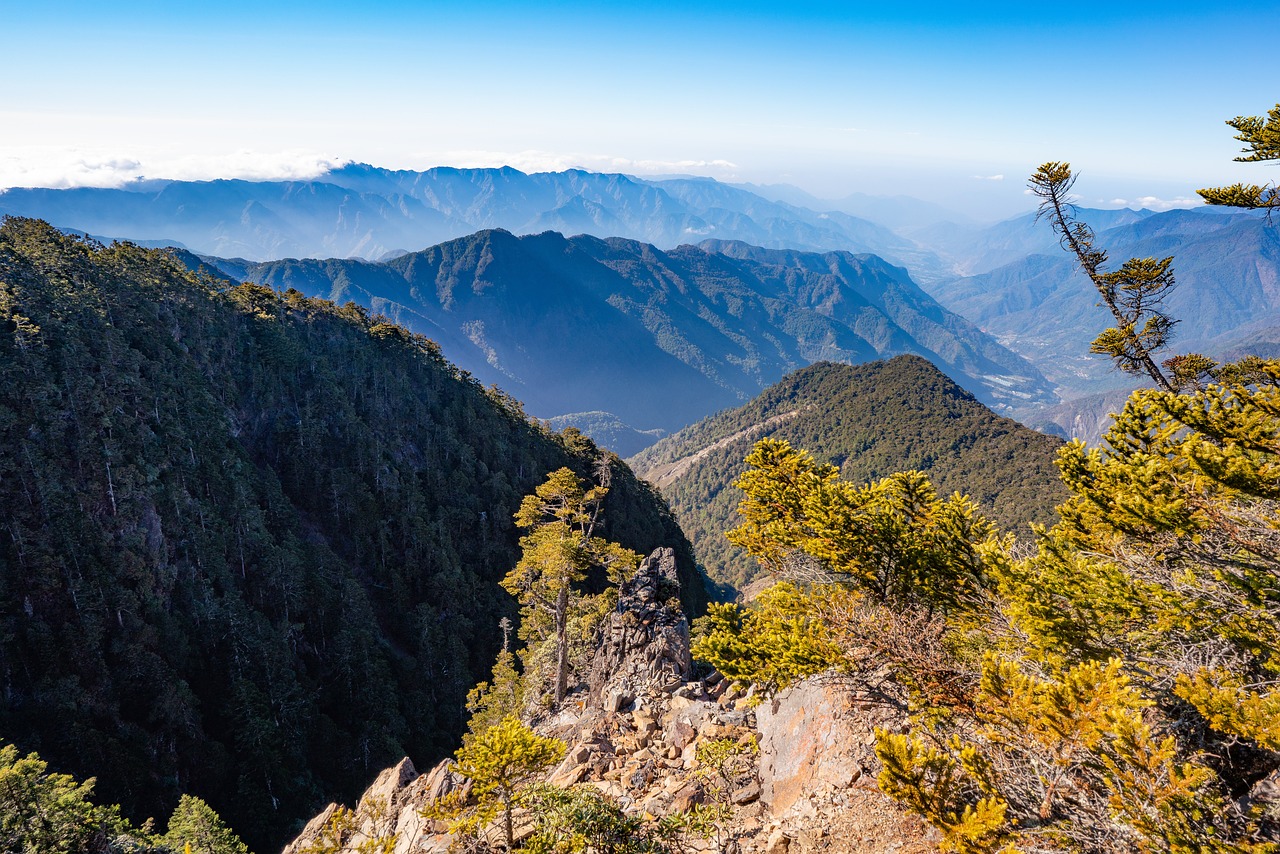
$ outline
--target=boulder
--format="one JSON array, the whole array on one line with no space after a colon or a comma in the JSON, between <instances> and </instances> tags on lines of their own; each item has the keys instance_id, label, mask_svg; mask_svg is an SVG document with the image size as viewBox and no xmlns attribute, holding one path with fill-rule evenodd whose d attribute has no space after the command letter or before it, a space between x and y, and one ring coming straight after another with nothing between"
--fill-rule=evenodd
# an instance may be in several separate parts
<instances>
[{"instance_id":1,"label":"boulder","mask_svg":"<svg viewBox=\"0 0 1280 854\"><path fill-rule=\"evenodd\" d=\"M327 807L309 821L305 826L299 836L284 848L282 854L298 854L318 840L322 830L340 806L335 803L330 803Z\"/></svg>"},{"instance_id":2,"label":"boulder","mask_svg":"<svg viewBox=\"0 0 1280 854\"><path fill-rule=\"evenodd\" d=\"M757 780L753 780L738 789L732 794L731 799L732 803L739 805L743 805L751 803L759 799L761 792L761 788L760 784Z\"/></svg>"},{"instance_id":3,"label":"boulder","mask_svg":"<svg viewBox=\"0 0 1280 854\"><path fill-rule=\"evenodd\" d=\"M446 852L452 840L442 823L424 819L420 812L443 796L466 788L468 781L452 771L450 760L442 761L424 775L419 775L411 761L407 758L381 772L360 799L354 813L354 829L335 854L358 854L371 840L394 839L394 854L421 854L425 852ZM299 836L284 848L283 854L300 854L318 841L324 828L339 807L332 804L308 823Z\"/></svg>"},{"instance_id":4,"label":"boulder","mask_svg":"<svg viewBox=\"0 0 1280 854\"><path fill-rule=\"evenodd\" d=\"M770 701L765 701L754 711L759 732L761 799L774 815L782 815L800 805L801 800L814 794L847 788L861 781L865 773L871 786L880 764L874 754L874 731L876 727L893 727L902 724L903 713L884 703L870 701L851 686L833 677L814 677L787 688Z\"/></svg>"}]
</instances>

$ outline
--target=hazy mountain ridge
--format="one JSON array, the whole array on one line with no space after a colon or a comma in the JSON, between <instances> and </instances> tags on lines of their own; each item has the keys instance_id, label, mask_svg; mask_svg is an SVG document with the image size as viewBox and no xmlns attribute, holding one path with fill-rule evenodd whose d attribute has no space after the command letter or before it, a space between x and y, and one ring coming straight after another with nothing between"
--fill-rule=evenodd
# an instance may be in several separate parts
<instances>
[{"instance_id":1,"label":"hazy mountain ridge","mask_svg":"<svg viewBox=\"0 0 1280 854\"><path fill-rule=\"evenodd\" d=\"M1130 257L1174 257L1173 267L1178 284L1165 303L1166 310L1179 321L1171 352L1202 350L1214 357L1238 349L1242 342L1280 324L1280 232L1262 216L1243 212L1213 213L1177 210L1143 216L1098 232L1097 245L1108 250L1111 270ZM964 316L1037 365L1067 395L1088 394L1132 385L1132 379L1114 371L1106 358L1088 355L1089 343L1111 322L1090 282L1075 267L1074 258L1055 246L1044 253L1033 254L980 275L935 284L930 290L943 305ZM1043 222L1038 227L1051 242L1052 230Z\"/></svg>"},{"instance_id":2,"label":"hazy mountain ridge","mask_svg":"<svg viewBox=\"0 0 1280 854\"><path fill-rule=\"evenodd\" d=\"M872 252L907 265L929 281L948 272L929 251L881 226L837 211L821 212L779 202L709 179L677 178L649 181L624 175L573 170L527 174L513 168L469 169L441 167L420 171L383 169L363 164L348 164L307 181L141 181L116 189L16 189L0 192L0 213L41 217L63 227L148 241L175 241L203 254L263 260L285 257L387 257L394 253L417 250L482 229L499 228L522 234L551 230L633 238L667 248L713 236L780 248Z\"/></svg>"},{"instance_id":3,"label":"hazy mountain ridge","mask_svg":"<svg viewBox=\"0 0 1280 854\"><path fill-rule=\"evenodd\" d=\"M1066 495L1053 461L1062 439L1041 434L992 412L926 360L915 356L900 356L891 360L858 365L816 364L790 374L743 407L722 412L671 436L629 459L636 472L660 485L710 579L740 589L760 574L754 560L726 541L722 533L735 526L740 493L732 487L753 444L765 435L784 440L840 467L844 478L863 483L904 469L923 469L943 497L957 490L970 495L990 518L1006 530L1027 534L1027 522L1050 522L1054 506Z\"/></svg>"},{"instance_id":4,"label":"hazy mountain ridge","mask_svg":"<svg viewBox=\"0 0 1280 854\"><path fill-rule=\"evenodd\" d=\"M964 320L942 308L899 269L874 256L763 249L736 242L712 241L667 251L624 238L564 237L555 233L519 237L493 229L378 264L359 261L281 261L262 264L229 263L224 268L234 277L338 300L354 299L438 340L450 358L486 383L497 383L542 418L603 409L639 430L674 430L727 406L739 405L788 372L819 360L856 362L913 352L930 358L985 399L1012 405L1049 399L1046 383L1034 370Z\"/></svg>"},{"instance_id":5,"label":"hazy mountain ridge","mask_svg":"<svg viewBox=\"0 0 1280 854\"><path fill-rule=\"evenodd\" d=\"M959 275L971 276L987 272L1035 254L1050 254L1059 251L1058 240L1048 223L1032 212L984 226L944 221L903 229L911 238L940 256ZM1079 208L1079 217L1097 232L1142 221L1156 214L1151 210Z\"/></svg>"}]
</instances>

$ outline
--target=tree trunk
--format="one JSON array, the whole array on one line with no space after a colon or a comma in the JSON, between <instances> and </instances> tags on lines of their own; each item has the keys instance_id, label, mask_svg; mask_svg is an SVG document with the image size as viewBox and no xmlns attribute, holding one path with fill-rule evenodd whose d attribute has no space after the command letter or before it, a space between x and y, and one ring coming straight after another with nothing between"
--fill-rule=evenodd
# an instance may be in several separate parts
<instances>
[{"instance_id":1,"label":"tree trunk","mask_svg":"<svg viewBox=\"0 0 1280 854\"><path fill-rule=\"evenodd\" d=\"M507 795L504 799L504 821L506 852L512 852L514 845L513 818L512 795Z\"/></svg>"},{"instance_id":2,"label":"tree trunk","mask_svg":"<svg viewBox=\"0 0 1280 854\"><path fill-rule=\"evenodd\" d=\"M557 665L554 697L556 706L560 705L566 693L569 666L568 655L567 626L567 615L569 604L569 590L567 584L558 591L555 616L557 651Z\"/></svg>"}]
</instances>

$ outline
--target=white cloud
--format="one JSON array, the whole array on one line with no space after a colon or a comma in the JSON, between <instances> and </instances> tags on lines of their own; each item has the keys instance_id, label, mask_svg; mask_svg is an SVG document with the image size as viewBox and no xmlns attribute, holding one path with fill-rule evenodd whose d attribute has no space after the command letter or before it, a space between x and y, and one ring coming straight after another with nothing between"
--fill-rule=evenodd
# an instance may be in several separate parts
<instances>
[{"instance_id":1,"label":"white cloud","mask_svg":"<svg viewBox=\"0 0 1280 854\"><path fill-rule=\"evenodd\" d=\"M1182 196L1167 200L1152 196L1143 196L1131 200L1116 198L1110 200L1098 199L1097 204L1118 208L1127 208L1146 209L1158 212L1167 211L1173 209L1188 209L1202 205L1201 199Z\"/></svg>"},{"instance_id":2,"label":"white cloud","mask_svg":"<svg viewBox=\"0 0 1280 854\"><path fill-rule=\"evenodd\" d=\"M217 154L129 154L78 147L29 149L0 149L0 189L15 187L118 187L140 179L205 180L232 178L252 180L307 180L350 161L346 158L300 149L271 152L246 149ZM677 173L696 173L727 180L737 180L738 164L724 159L637 159L601 154L561 153L533 150L514 152L479 150L457 150L419 153L412 156L416 169L444 165L468 168L511 166L525 172L558 171L575 168L601 172L621 172L639 175L659 175ZM404 168L404 163L374 163L379 166Z\"/></svg>"},{"instance_id":3,"label":"white cloud","mask_svg":"<svg viewBox=\"0 0 1280 854\"><path fill-rule=\"evenodd\" d=\"M134 156L75 148L0 150L0 188L19 187L117 187L142 178L186 180L208 180L218 178L239 178L251 180L306 180L344 163L343 159L308 151L294 150L267 152L244 150L221 154L145 155Z\"/></svg>"},{"instance_id":4,"label":"white cloud","mask_svg":"<svg viewBox=\"0 0 1280 854\"><path fill-rule=\"evenodd\" d=\"M977 180L996 181L1004 181L1004 174L997 174L995 175L986 176L980 175L974 175L973 178Z\"/></svg>"},{"instance_id":5,"label":"white cloud","mask_svg":"<svg viewBox=\"0 0 1280 854\"><path fill-rule=\"evenodd\" d=\"M1165 211L1173 209L1187 209L1200 206L1202 202L1200 198L1179 197L1169 200L1162 199L1151 196L1145 196L1135 199L1134 203L1143 208L1155 211Z\"/></svg>"}]
</instances>

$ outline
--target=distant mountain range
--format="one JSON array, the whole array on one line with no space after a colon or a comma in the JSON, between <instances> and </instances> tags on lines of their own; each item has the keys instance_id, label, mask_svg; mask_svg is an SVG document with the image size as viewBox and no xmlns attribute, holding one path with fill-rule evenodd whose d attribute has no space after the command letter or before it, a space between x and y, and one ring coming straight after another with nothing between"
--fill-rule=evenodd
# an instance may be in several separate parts
<instances>
[{"instance_id":1,"label":"distant mountain range","mask_svg":"<svg viewBox=\"0 0 1280 854\"><path fill-rule=\"evenodd\" d=\"M528 174L512 168L400 170L351 163L306 181L139 181L117 189L12 189L0 193L0 213L40 216L66 229L153 246L173 245L215 258L217 267L236 277L295 282L300 290L356 301L434 337L467 369L523 398L539 415L569 416L627 450L649 439L645 431L675 429L719 406L737 405L789 370L820 358L852 362L909 351L924 354L985 401L1032 423L1066 429L1103 422L1097 401L1070 401L1131 387L1131 378L1115 373L1107 360L1088 354L1088 344L1107 323L1095 296L1047 224L1029 214L984 227L925 200L857 194L826 201L789 185L735 185L694 177L642 178L577 170ZM424 249L497 228L524 236L553 231L625 238L681 258L679 246L723 247L733 243L801 253L872 253L901 268L935 300L1032 364L991 356L990 340L977 347L994 367L964 358L925 329L889 317L914 343L895 343L861 325L853 331L862 344L838 330L798 329L795 313L784 311L790 327L766 332L781 316L758 300L778 298L746 283L755 315L742 319L716 296L689 297L673 279L641 295L596 291L587 303L603 298L644 329L621 330L619 317L580 311L580 319L609 319L611 331L583 329L584 340L621 350L613 334L639 335L631 364L655 354L652 382L641 379L636 400L670 399L670 412L621 414L585 392L638 378L634 369L621 367L564 395L556 390L565 363L531 352L493 311L474 317L432 298L416 273L385 263L415 257ZM1226 209L1200 208L1190 211L1080 210L1116 263L1130 256L1173 255L1180 286L1168 306L1181 323L1175 350L1200 350L1214 356L1280 351L1280 259L1275 228L1256 216ZM677 341L689 324L710 324L720 343ZM551 348L563 355L578 326L566 315ZM792 292L781 296L843 325L848 320ZM686 315L668 313L669 286ZM540 272L528 271L523 289L529 292ZM289 257L349 260L277 262ZM660 395L657 382L680 381ZM531 363L544 361L550 377ZM1064 404L1046 417L1041 409Z\"/></svg>"},{"instance_id":2,"label":"distant mountain range","mask_svg":"<svg viewBox=\"0 0 1280 854\"><path fill-rule=\"evenodd\" d=\"M490 229L382 263L353 260L288 260L259 263L205 257L202 261L233 278L359 304L439 341L448 357L482 381L499 385L539 417L595 413L575 425L590 431L607 412L636 430L676 430L722 408L742 404L790 371L820 360L856 363L906 353L924 355L985 401L1009 407L1053 400L1046 382L1035 369L960 317L943 309L901 270L875 256L762 249L737 242L709 241L664 252L652 245L618 238L565 237L553 232L521 237Z\"/></svg>"},{"instance_id":3,"label":"distant mountain range","mask_svg":"<svg viewBox=\"0 0 1280 854\"><path fill-rule=\"evenodd\" d=\"M1110 270L1130 257L1173 257L1178 285L1164 304L1171 315L1180 320L1172 352L1198 351L1216 357L1244 352L1273 352L1280 348L1280 229L1261 215L1235 211L1175 210L1162 213L1123 211L1085 211L1097 231L1097 244L1110 252ZM1110 320L1090 282L1076 268L1073 257L1059 248L1048 224L1025 217L985 231L985 237L972 239L960 263L981 267L1007 256L1021 256L986 272L930 285L930 292L946 307L964 316L1036 365L1066 398L1131 387L1134 378L1115 372L1106 358L1088 355L1089 344Z\"/></svg>"},{"instance_id":4,"label":"distant mountain range","mask_svg":"<svg viewBox=\"0 0 1280 854\"><path fill-rule=\"evenodd\" d=\"M357 257L376 260L423 248L484 229L502 228L520 235L550 230L632 238L667 248L711 238L742 241L763 247L823 251L871 252L910 269L919 280L932 280L949 272L935 255L887 228L838 210L812 210L709 179L683 178L652 180L580 170L527 174L513 168L467 169L441 167L419 172L350 164L307 181L259 182L241 180L189 181L138 181L120 188L16 189L0 192L0 213L39 217L61 227L148 244L173 244L201 253L260 261L284 257Z\"/></svg>"},{"instance_id":5,"label":"distant mountain range","mask_svg":"<svg viewBox=\"0 0 1280 854\"><path fill-rule=\"evenodd\" d=\"M861 484L908 468L925 471L942 497L959 490L973 497L986 515L1005 530L1026 536L1028 522L1050 523L1054 506L1067 496L1053 461L1062 442L992 412L927 361L913 355L859 365L816 364L789 375L744 406L722 412L657 443L628 461L638 474L660 486L709 577L722 586L721 596L740 590L760 574L754 560L728 542L722 533L738 524L736 508L742 494L731 485L744 469L743 460L755 443L766 436L785 440L840 468L844 478Z\"/></svg>"},{"instance_id":6,"label":"distant mountain range","mask_svg":"<svg viewBox=\"0 0 1280 854\"><path fill-rule=\"evenodd\" d=\"M1047 221L1038 220L1034 212L987 225L978 225L950 220L928 222L921 220L906 229L921 244L941 256L955 275L977 275L1020 260L1031 254L1055 254L1061 251L1057 238ZM1081 208L1078 217L1100 233L1116 227L1135 223L1155 215L1153 211L1125 209L1106 210Z\"/></svg>"}]
</instances>

